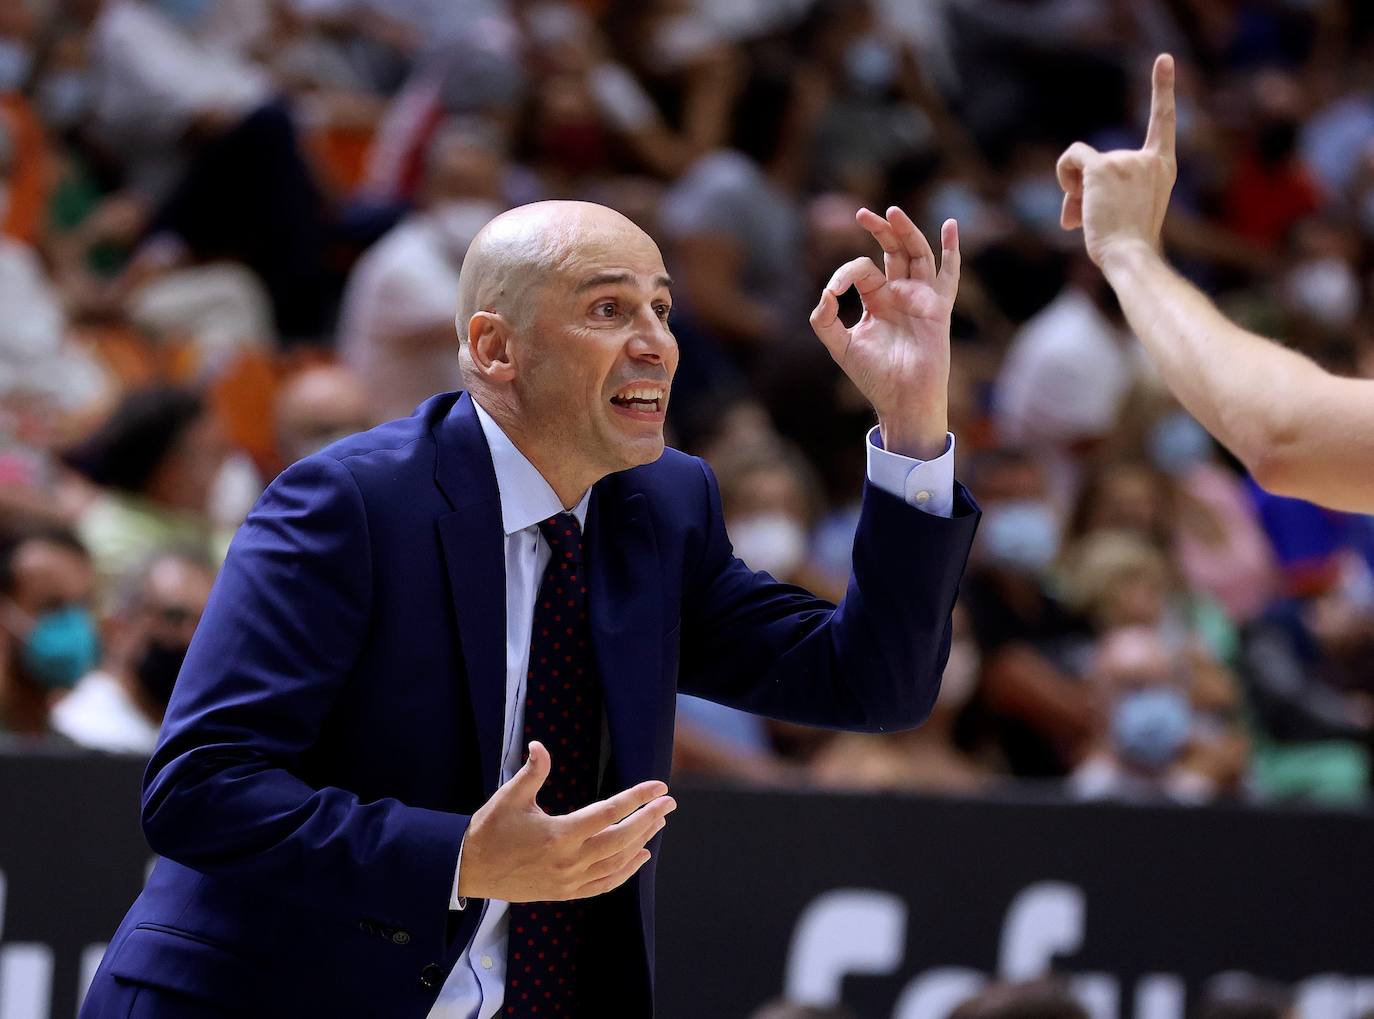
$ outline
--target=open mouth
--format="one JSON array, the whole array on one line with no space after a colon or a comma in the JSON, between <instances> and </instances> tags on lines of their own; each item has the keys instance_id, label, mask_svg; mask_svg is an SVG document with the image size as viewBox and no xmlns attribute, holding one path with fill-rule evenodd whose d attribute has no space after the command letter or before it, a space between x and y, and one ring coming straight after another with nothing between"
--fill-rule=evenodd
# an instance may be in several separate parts
<instances>
[{"instance_id":1,"label":"open mouth","mask_svg":"<svg viewBox=\"0 0 1374 1019\"><path fill-rule=\"evenodd\" d=\"M644 385L627 386L611 398L611 403L617 407L634 412L653 415L661 412L666 402L666 389L658 385Z\"/></svg>"}]
</instances>

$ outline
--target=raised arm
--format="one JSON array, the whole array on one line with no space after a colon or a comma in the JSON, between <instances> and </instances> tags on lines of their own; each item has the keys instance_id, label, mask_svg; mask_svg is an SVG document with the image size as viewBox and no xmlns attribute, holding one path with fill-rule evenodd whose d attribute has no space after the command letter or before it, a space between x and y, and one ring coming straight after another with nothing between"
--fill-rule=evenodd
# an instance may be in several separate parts
<instances>
[{"instance_id":1,"label":"raised arm","mask_svg":"<svg viewBox=\"0 0 1374 1019\"><path fill-rule=\"evenodd\" d=\"M1174 64L1171 57L1162 54L1154 64L1152 109L1143 148L1102 153L1077 142L1062 155L1057 172L1066 194L1061 223L1067 230L1083 226L1087 251L1114 288L1130 326L1150 352L1163 377L1184 406L1247 467L1261 485L1274 492L1356 512L1374 512L1374 380L1335 377L1305 357L1239 327L1225 318L1205 295L1170 268L1160 253L1160 234L1175 176Z\"/></svg>"}]
</instances>

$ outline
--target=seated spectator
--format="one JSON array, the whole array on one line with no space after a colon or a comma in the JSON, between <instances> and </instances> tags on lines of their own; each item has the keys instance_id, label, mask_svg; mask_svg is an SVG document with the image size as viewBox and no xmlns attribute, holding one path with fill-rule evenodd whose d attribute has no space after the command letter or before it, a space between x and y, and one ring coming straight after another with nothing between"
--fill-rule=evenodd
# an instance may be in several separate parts
<instances>
[{"instance_id":1,"label":"seated spectator","mask_svg":"<svg viewBox=\"0 0 1374 1019\"><path fill-rule=\"evenodd\" d=\"M999 983L991 985L974 997L958 1006L949 1014L948 1019L1088 1019L1088 1012L1074 999L1065 985L1059 980L1048 978L1020 983Z\"/></svg>"},{"instance_id":2,"label":"seated spectator","mask_svg":"<svg viewBox=\"0 0 1374 1019\"><path fill-rule=\"evenodd\" d=\"M1071 789L1083 798L1166 799L1193 804L1239 790L1248 760L1248 741L1237 725L1238 696L1203 686L1196 687L1180 656L1170 650L1157 633L1142 627L1127 626L1109 631L1101 641L1093 677L1109 710L1109 723L1099 745L1071 776Z\"/></svg>"},{"instance_id":3,"label":"seated spectator","mask_svg":"<svg viewBox=\"0 0 1374 1019\"><path fill-rule=\"evenodd\" d=\"M49 531L11 540L0 547L0 732L34 737L49 732L49 710L56 697L73 687L98 661L100 652L99 632L92 612L97 580L89 555L74 535L65 531Z\"/></svg>"},{"instance_id":4,"label":"seated spectator","mask_svg":"<svg viewBox=\"0 0 1374 1019\"><path fill-rule=\"evenodd\" d=\"M494 137L472 125L453 125L437 134L428 151L427 180L422 209L405 219L373 246L355 266L346 288L338 333L341 358L365 382L372 414L380 421L407 416L431 394L462 388L454 315L459 273L469 243L483 225L500 212L501 159L493 153Z\"/></svg>"},{"instance_id":5,"label":"seated spectator","mask_svg":"<svg viewBox=\"0 0 1374 1019\"><path fill-rule=\"evenodd\" d=\"M1102 632L1123 626L1142 626L1156 631L1176 653L1195 649L1218 662L1235 662L1239 653L1239 638L1234 627L1217 604L1181 585L1158 546L1130 531L1108 530L1090 531L1064 550L1059 571L1064 600Z\"/></svg>"},{"instance_id":6,"label":"seated spectator","mask_svg":"<svg viewBox=\"0 0 1374 1019\"><path fill-rule=\"evenodd\" d=\"M976 718L1014 775L1030 777L1063 776L1076 764L1101 729L1099 699L1086 679L1093 637L1090 628L1058 599L1046 582L1059 545L1059 523L1047 499L1046 479L1039 463L1020 452L1002 451L975 460L966 474L979 493L984 516L961 595L982 660L982 679L974 706Z\"/></svg>"},{"instance_id":7,"label":"seated spectator","mask_svg":"<svg viewBox=\"0 0 1374 1019\"><path fill-rule=\"evenodd\" d=\"M816 482L805 460L797 452L773 437L725 453L715 461L726 525L736 555L754 569L771 573L779 580L806 585L811 527L819 497ZM791 779L792 773L772 750L767 722L757 716L687 695L679 695L674 755L674 769L756 782L776 782Z\"/></svg>"},{"instance_id":8,"label":"seated spectator","mask_svg":"<svg viewBox=\"0 0 1374 1019\"><path fill-rule=\"evenodd\" d=\"M163 714L192 637L209 597L216 573L207 561L173 552L159 553L128 593L110 621L110 639L99 669L85 674L73 689L51 709L52 729L81 746L110 752L149 755L155 746Z\"/></svg>"},{"instance_id":9,"label":"seated spectator","mask_svg":"<svg viewBox=\"0 0 1374 1019\"><path fill-rule=\"evenodd\" d=\"M300 151L289 113L273 98L277 87L264 69L230 43L212 36L206 19L211 5L178 3L173 0L110 0L102 5L91 30L95 89L94 117L102 140L127 161L129 187L154 211L146 223L151 242L142 248L126 279L132 285L170 267L213 258L230 258L255 270L271 298L277 329L288 338L319 340L330 318L324 257L326 238L322 198Z\"/></svg>"},{"instance_id":10,"label":"seated spectator","mask_svg":"<svg viewBox=\"0 0 1374 1019\"><path fill-rule=\"evenodd\" d=\"M1152 463L1174 481L1171 549L1173 561L1189 587L1214 599L1237 626L1256 618L1273 599L1278 591L1278 572L1274 553L1240 477L1216 462L1216 445L1199 424L1182 409L1175 407L1153 418L1145 439Z\"/></svg>"},{"instance_id":11,"label":"seated spectator","mask_svg":"<svg viewBox=\"0 0 1374 1019\"><path fill-rule=\"evenodd\" d=\"M1110 434L1139 367L1139 345L1126 330L1122 314L1108 286L1085 258L1075 262L1069 281L1054 300L1025 323L1014 336L996 379L993 416L1001 441L1040 452L1050 470L1050 494L1055 504L1065 508L1079 481L1081 452Z\"/></svg>"},{"instance_id":12,"label":"seated spectator","mask_svg":"<svg viewBox=\"0 0 1374 1019\"><path fill-rule=\"evenodd\" d=\"M1374 697L1368 665L1374 655L1374 611L1360 607L1334 588L1317 595L1278 602L1246 629L1241 672L1257 719L1256 781L1262 793L1273 798L1307 797L1333 803L1357 803L1367 796L1371 776L1370 742L1374 735Z\"/></svg>"},{"instance_id":13,"label":"seated spectator","mask_svg":"<svg viewBox=\"0 0 1374 1019\"><path fill-rule=\"evenodd\" d=\"M95 562L105 592L110 592L161 548L182 547L199 551L216 563L222 561L230 536L215 529L207 515L210 493L229 449L221 424L199 396L190 391L172 388L154 388L130 392L95 433L65 455L68 463L97 488L77 516L77 530Z\"/></svg>"},{"instance_id":14,"label":"seated spectator","mask_svg":"<svg viewBox=\"0 0 1374 1019\"><path fill-rule=\"evenodd\" d=\"M368 429L378 422L370 410L364 385L355 372L342 365L331 364L313 366L302 370L288 380L277 394L274 411L277 455L282 469L348 435Z\"/></svg>"},{"instance_id":15,"label":"seated spectator","mask_svg":"<svg viewBox=\"0 0 1374 1019\"><path fill-rule=\"evenodd\" d=\"M963 751L955 742L955 724L977 689L980 667L978 651L968 630L966 613L956 607L954 622L955 633L937 699L929 718L917 729L891 734L836 733L810 762L809 772L820 787L877 790L905 790L931 793L970 794L986 789L994 777L987 765Z\"/></svg>"}]
</instances>

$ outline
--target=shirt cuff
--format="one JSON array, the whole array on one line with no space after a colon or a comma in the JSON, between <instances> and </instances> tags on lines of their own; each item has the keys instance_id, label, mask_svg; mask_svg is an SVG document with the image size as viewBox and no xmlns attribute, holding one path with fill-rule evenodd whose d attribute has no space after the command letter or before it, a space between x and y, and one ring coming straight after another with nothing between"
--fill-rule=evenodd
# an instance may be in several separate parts
<instances>
[{"instance_id":1,"label":"shirt cuff","mask_svg":"<svg viewBox=\"0 0 1374 1019\"><path fill-rule=\"evenodd\" d=\"M466 837L466 832L461 844L455 869L455 874L449 906L449 910L461 911L467 908L467 898L458 894L459 876L461 870L462 850Z\"/></svg>"},{"instance_id":2,"label":"shirt cuff","mask_svg":"<svg viewBox=\"0 0 1374 1019\"><path fill-rule=\"evenodd\" d=\"M922 461L883 449L879 427L874 426L867 435L867 478L872 485L927 513L947 518L953 515L955 437L947 432L946 450L937 459Z\"/></svg>"}]
</instances>

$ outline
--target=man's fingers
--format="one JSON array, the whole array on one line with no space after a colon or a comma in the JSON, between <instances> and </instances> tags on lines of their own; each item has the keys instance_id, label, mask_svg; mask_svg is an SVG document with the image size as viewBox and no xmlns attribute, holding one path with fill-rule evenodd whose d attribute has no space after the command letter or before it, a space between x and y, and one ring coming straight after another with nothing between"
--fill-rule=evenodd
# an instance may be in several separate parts
<instances>
[{"instance_id":1,"label":"man's fingers","mask_svg":"<svg viewBox=\"0 0 1374 1019\"><path fill-rule=\"evenodd\" d=\"M935 280L936 270L932 248L924 235L906 213L900 207L892 206L887 211L887 218L896 236L902 243L909 260L909 278L927 281Z\"/></svg>"},{"instance_id":2,"label":"man's fingers","mask_svg":"<svg viewBox=\"0 0 1374 1019\"><path fill-rule=\"evenodd\" d=\"M883 290L888 284L888 277L882 275L882 270L865 255L840 266L826 285L826 290L838 297L851 287L859 292L859 299L864 302L864 309L885 297Z\"/></svg>"},{"instance_id":3,"label":"man's fingers","mask_svg":"<svg viewBox=\"0 0 1374 1019\"><path fill-rule=\"evenodd\" d=\"M1067 193L1081 192L1084 172L1087 166L1101 158L1101 154L1091 146L1083 142L1073 142L1060 157L1056 165L1056 174L1061 188Z\"/></svg>"},{"instance_id":4,"label":"man's fingers","mask_svg":"<svg viewBox=\"0 0 1374 1019\"><path fill-rule=\"evenodd\" d=\"M813 329L832 355L838 359L847 347L850 334L838 317L839 312L838 297L853 286L857 289L866 309L875 310L886 295L887 278L871 259L865 256L843 264L833 275L823 291L820 301L809 317Z\"/></svg>"},{"instance_id":5,"label":"man's fingers","mask_svg":"<svg viewBox=\"0 0 1374 1019\"><path fill-rule=\"evenodd\" d=\"M524 764L505 787L513 795L532 803L550 772L551 762L549 754L541 742L533 741L528 746L528 756Z\"/></svg>"},{"instance_id":6,"label":"man's fingers","mask_svg":"<svg viewBox=\"0 0 1374 1019\"><path fill-rule=\"evenodd\" d=\"M901 279L908 278L910 266L909 256L902 242L898 237L891 222L866 208L861 208L856 214L856 221L870 232L884 250L884 267L887 279Z\"/></svg>"},{"instance_id":7,"label":"man's fingers","mask_svg":"<svg viewBox=\"0 0 1374 1019\"><path fill-rule=\"evenodd\" d=\"M942 224L941 233L941 263L936 281L938 290L951 301L957 294L960 275L961 261L957 220L949 219Z\"/></svg>"},{"instance_id":8,"label":"man's fingers","mask_svg":"<svg viewBox=\"0 0 1374 1019\"><path fill-rule=\"evenodd\" d=\"M839 320L839 305L837 296L828 290L824 290L818 303L810 315L810 320L813 330L832 355L838 357L846 347L850 331Z\"/></svg>"},{"instance_id":9,"label":"man's fingers","mask_svg":"<svg viewBox=\"0 0 1374 1019\"><path fill-rule=\"evenodd\" d=\"M652 802L630 816L609 826L587 840L582 849L590 860L599 862L643 845L666 823L666 816L677 808L676 800L666 796Z\"/></svg>"},{"instance_id":10,"label":"man's fingers","mask_svg":"<svg viewBox=\"0 0 1374 1019\"><path fill-rule=\"evenodd\" d=\"M667 794L667 787L662 781L652 780L623 791L605 800L596 802L564 816L561 821L571 828L573 833L584 839L589 838L661 796Z\"/></svg>"},{"instance_id":11,"label":"man's fingers","mask_svg":"<svg viewBox=\"0 0 1374 1019\"><path fill-rule=\"evenodd\" d=\"M1071 230L1082 226L1082 194L1081 190L1065 193L1061 214L1061 227L1066 230Z\"/></svg>"},{"instance_id":12,"label":"man's fingers","mask_svg":"<svg viewBox=\"0 0 1374 1019\"><path fill-rule=\"evenodd\" d=\"M1162 54L1157 57L1152 70L1152 95L1150 116L1144 146L1145 150L1151 150L1168 159L1175 158L1176 112L1175 85L1175 65L1171 54Z\"/></svg>"},{"instance_id":13,"label":"man's fingers","mask_svg":"<svg viewBox=\"0 0 1374 1019\"><path fill-rule=\"evenodd\" d=\"M629 862L607 877L587 882L573 894L572 898L583 898L598 895L610 891L624 883L639 869L653 857L648 849L640 849L631 858Z\"/></svg>"},{"instance_id":14,"label":"man's fingers","mask_svg":"<svg viewBox=\"0 0 1374 1019\"><path fill-rule=\"evenodd\" d=\"M1097 150L1083 142L1075 142L1067 148L1056 163L1056 175L1066 197L1061 212L1061 226L1065 229L1074 229L1082 225L1082 199L1084 175L1087 167L1103 157Z\"/></svg>"},{"instance_id":15,"label":"man's fingers","mask_svg":"<svg viewBox=\"0 0 1374 1019\"><path fill-rule=\"evenodd\" d=\"M583 883L605 879L614 874L632 861L637 854L645 849L646 843L653 839L666 825L666 821L661 819L651 827L640 834L634 842L589 866L583 877Z\"/></svg>"}]
</instances>

